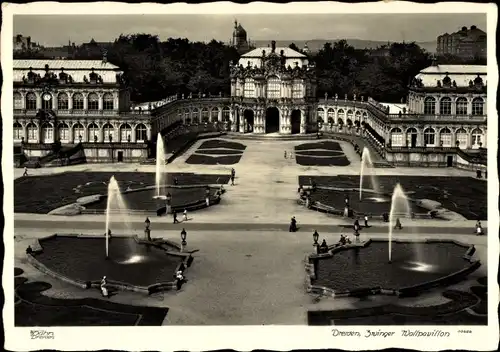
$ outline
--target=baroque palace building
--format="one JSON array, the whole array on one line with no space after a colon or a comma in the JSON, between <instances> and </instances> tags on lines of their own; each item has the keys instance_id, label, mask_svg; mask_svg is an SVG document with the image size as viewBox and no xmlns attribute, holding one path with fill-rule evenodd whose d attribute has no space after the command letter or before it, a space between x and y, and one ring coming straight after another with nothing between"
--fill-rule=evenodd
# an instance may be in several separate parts
<instances>
[{"instance_id":1,"label":"baroque palace building","mask_svg":"<svg viewBox=\"0 0 500 352\"><path fill-rule=\"evenodd\" d=\"M13 116L14 122L13 129L14 145L21 146L26 157L42 157L50 153L55 142L66 148L80 144L83 148L87 161L102 162L113 160L120 161L135 161L148 158L147 143L151 138L149 115L130 113L130 94L123 84L122 73L118 67L104 60L13 60Z\"/></svg>"},{"instance_id":2,"label":"baroque palace building","mask_svg":"<svg viewBox=\"0 0 500 352\"><path fill-rule=\"evenodd\" d=\"M274 41L270 47L255 49L241 56L237 65L231 66L231 97L207 95L199 93L170 97L162 101L132 106L128 91L123 84L120 69L104 61L40 60L15 60L14 65L14 144L22 145L27 156L42 156L50 151L52 143L59 140L63 146L81 143L88 161L139 161L150 157L151 144L158 132L162 133L174 124L215 126L218 130L234 133L274 136L322 132L336 138L361 138L368 143L390 164L409 166L456 166L468 168L483 168L487 143L487 81L486 66L454 65L433 65L421 71L411 82L406 104L384 104L362 96L332 96L316 97L316 81L313 65L307 57L288 48L276 48Z\"/></svg>"}]
</instances>

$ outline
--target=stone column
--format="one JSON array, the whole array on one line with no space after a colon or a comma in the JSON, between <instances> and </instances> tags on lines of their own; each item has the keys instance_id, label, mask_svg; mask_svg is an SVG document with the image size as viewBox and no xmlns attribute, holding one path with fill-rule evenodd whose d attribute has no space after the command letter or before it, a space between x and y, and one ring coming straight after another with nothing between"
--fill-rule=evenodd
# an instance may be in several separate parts
<instances>
[{"instance_id":1,"label":"stone column","mask_svg":"<svg viewBox=\"0 0 500 352\"><path fill-rule=\"evenodd\" d=\"M238 114L239 112L239 131L240 133L244 133L246 129L246 123L243 112L243 109L239 109Z\"/></svg>"},{"instance_id":2,"label":"stone column","mask_svg":"<svg viewBox=\"0 0 500 352\"><path fill-rule=\"evenodd\" d=\"M218 115L217 120L219 123L222 122L222 108L218 108Z\"/></svg>"},{"instance_id":3,"label":"stone column","mask_svg":"<svg viewBox=\"0 0 500 352\"><path fill-rule=\"evenodd\" d=\"M301 134L305 134L306 132L306 114L304 110L300 109L301 114L300 127L300 132Z\"/></svg>"},{"instance_id":4,"label":"stone column","mask_svg":"<svg viewBox=\"0 0 500 352\"><path fill-rule=\"evenodd\" d=\"M73 108L73 102L72 97L73 99L73 93L68 92L67 94L68 96L68 110L70 110L70 112Z\"/></svg>"},{"instance_id":5,"label":"stone column","mask_svg":"<svg viewBox=\"0 0 500 352\"><path fill-rule=\"evenodd\" d=\"M99 93L98 98L99 96L98 103L98 110L102 111L103 109L103 94L101 93Z\"/></svg>"},{"instance_id":6,"label":"stone column","mask_svg":"<svg viewBox=\"0 0 500 352\"><path fill-rule=\"evenodd\" d=\"M83 110L86 111L88 110L88 93L83 93L84 100L83 101Z\"/></svg>"},{"instance_id":7,"label":"stone column","mask_svg":"<svg viewBox=\"0 0 500 352\"><path fill-rule=\"evenodd\" d=\"M231 108L230 111L230 118L231 130L232 132L236 132L236 121L235 110Z\"/></svg>"},{"instance_id":8,"label":"stone column","mask_svg":"<svg viewBox=\"0 0 500 352\"><path fill-rule=\"evenodd\" d=\"M41 93L39 92L35 92L36 96L36 104L37 110L42 108L42 102Z\"/></svg>"}]
</instances>

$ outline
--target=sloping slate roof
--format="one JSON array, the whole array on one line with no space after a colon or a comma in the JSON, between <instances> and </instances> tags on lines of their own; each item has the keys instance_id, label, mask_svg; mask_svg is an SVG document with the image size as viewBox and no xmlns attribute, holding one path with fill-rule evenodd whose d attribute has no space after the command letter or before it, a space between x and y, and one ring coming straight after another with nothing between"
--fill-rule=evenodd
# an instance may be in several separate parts
<instances>
[{"instance_id":1,"label":"sloping slate roof","mask_svg":"<svg viewBox=\"0 0 500 352\"><path fill-rule=\"evenodd\" d=\"M65 68L64 72L71 75L75 83L84 83L84 76L87 76L87 80L89 77L90 69L86 70L77 71L73 71ZM100 75L103 80L103 83L116 83L116 77L117 71L101 70L95 69L94 72L99 75ZM20 82L23 80L23 76L27 77L29 69L25 69L21 70L16 68L13 73L13 82ZM42 77L45 75L45 70L32 70L32 72L38 74ZM57 77L60 72L60 68L52 70L56 75Z\"/></svg>"},{"instance_id":2,"label":"sloping slate roof","mask_svg":"<svg viewBox=\"0 0 500 352\"><path fill-rule=\"evenodd\" d=\"M119 67L108 62L104 64L102 60L13 60L13 70L22 69L28 69L31 67L34 69L44 69L46 64L49 65L49 69L58 71L62 68L69 71L72 70L90 70L92 67L96 70L118 70Z\"/></svg>"},{"instance_id":3,"label":"sloping slate roof","mask_svg":"<svg viewBox=\"0 0 500 352\"><path fill-rule=\"evenodd\" d=\"M284 56L288 58L307 58L306 56L290 48L286 47L276 47L275 53L279 56L282 49L284 52ZM261 47L253 50L241 56L243 58L261 58L262 56L262 51L266 51L266 56L270 54L273 48L269 47Z\"/></svg>"},{"instance_id":4,"label":"sloping slate roof","mask_svg":"<svg viewBox=\"0 0 500 352\"><path fill-rule=\"evenodd\" d=\"M437 66L431 66L421 71L416 77L417 79L421 79L424 86L436 87L438 79L442 82L447 73L451 80L456 82L458 87L469 87L469 81L474 81L479 73L485 85L487 84L487 66L483 65L439 65Z\"/></svg>"}]
</instances>

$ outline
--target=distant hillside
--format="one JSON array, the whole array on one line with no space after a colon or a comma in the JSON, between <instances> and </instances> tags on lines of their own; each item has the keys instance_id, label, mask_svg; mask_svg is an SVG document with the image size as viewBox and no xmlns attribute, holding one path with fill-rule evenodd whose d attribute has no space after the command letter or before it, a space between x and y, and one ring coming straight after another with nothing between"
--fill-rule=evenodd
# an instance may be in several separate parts
<instances>
[{"instance_id":1,"label":"distant hillside","mask_svg":"<svg viewBox=\"0 0 500 352\"><path fill-rule=\"evenodd\" d=\"M347 43L357 49L373 49L379 47L383 45L386 45L390 42L368 40L354 39L347 39ZM317 52L323 47L326 42L334 42L339 40L337 39L332 40L322 39L315 39L313 40L309 40L307 41L309 49L313 52ZM293 43L299 47L299 48L303 48L306 42L305 40L277 40L276 43L277 46L282 46L286 47ZM418 45L424 49L429 52L436 52L436 42L417 42ZM255 45L257 47L266 47L270 44L271 40L252 40L252 45Z\"/></svg>"}]
</instances>

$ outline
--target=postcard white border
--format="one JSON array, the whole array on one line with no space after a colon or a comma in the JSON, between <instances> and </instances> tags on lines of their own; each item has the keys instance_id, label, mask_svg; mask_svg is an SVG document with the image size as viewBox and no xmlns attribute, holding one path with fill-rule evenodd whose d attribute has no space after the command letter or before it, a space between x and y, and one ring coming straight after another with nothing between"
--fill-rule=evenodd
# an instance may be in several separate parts
<instances>
[{"instance_id":1,"label":"postcard white border","mask_svg":"<svg viewBox=\"0 0 500 352\"><path fill-rule=\"evenodd\" d=\"M208 350L229 348L239 350L266 349L284 351L294 349L317 349L334 348L350 350L367 349L379 349L391 347L414 348L422 350L461 349L486 351L495 350L498 345L499 331L497 308L498 300L498 285L496 281L499 257L499 239L493 230L499 228L499 217L497 199L499 188L497 169L497 144L488 143L488 168L490 176L488 180L488 256L489 318L487 327L467 327L473 334L458 334L459 327L438 326L404 327L405 329L436 330L450 333L450 338L402 338L400 334L403 327L376 327L381 330L397 332L393 338L372 338L332 337L332 327L286 326L224 326L190 327L166 326L161 327L49 328L56 335L54 340L30 340L30 328L14 328L13 276L14 258L9 253L14 246L13 231L13 196L12 191L13 171L12 128L12 58L13 14L20 14L164 14L236 14L351 13L487 13L488 53L488 140L493 141L498 140L498 117L496 109L496 88L498 84L498 71L495 54L496 44L497 8L495 4L456 3L418 4L406 2L390 2L347 4L329 2L280 4L256 3L241 5L225 2L191 5L183 4L161 5L148 3L136 4L110 3L84 3L74 4L50 2L38 2L29 4L2 4L3 19L1 36L2 40L1 60L4 80L1 103L3 122L3 156L2 171L4 179L4 209L5 219L4 242L6 255L4 259L3 284L5 295L5 304L3 313L6 341L5 348L9 350L38 350L42 349L81 350L113 349L128 350ZM371 327L347 327L346 329L363 332Z\"/></svg>"}]
</instances>

